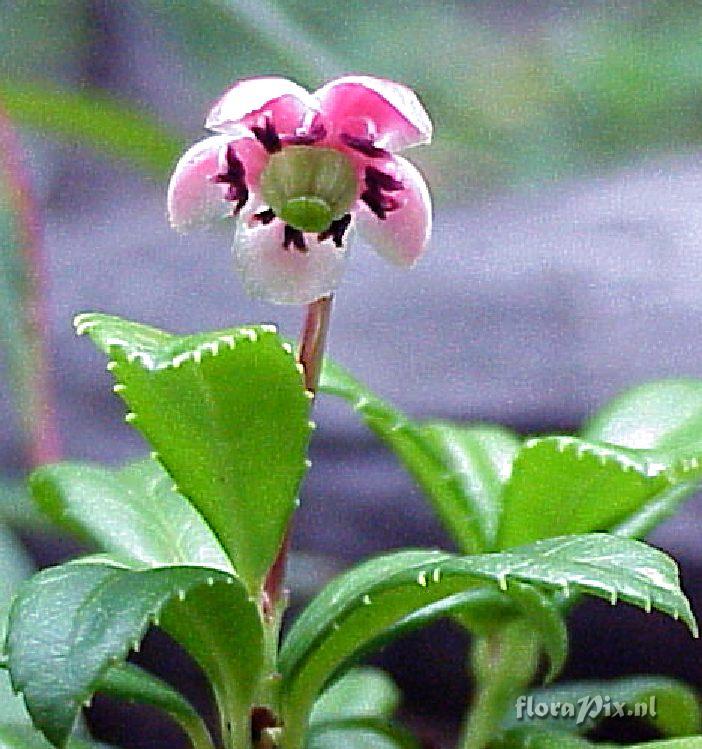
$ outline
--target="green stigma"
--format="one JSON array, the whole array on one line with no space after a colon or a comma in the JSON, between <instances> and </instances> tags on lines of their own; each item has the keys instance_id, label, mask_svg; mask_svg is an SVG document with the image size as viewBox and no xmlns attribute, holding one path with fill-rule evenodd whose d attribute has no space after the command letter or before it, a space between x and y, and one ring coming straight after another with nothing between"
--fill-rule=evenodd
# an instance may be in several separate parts
<instances>
[{"instance_id":1,"label":"green stigma","mask_svg":"<svg viewBox=\"0 0 702 749\"><path fill-rule=\"evenodd\" d=\"M261 195L279 218L291 226L304 232L318 233L326 230L332 222L347 213L356 196L357 180L353 165L345 154L332 149L308 146L289 146L271 156L267 165L261 176Z\"/></svg>"}]
</instances>

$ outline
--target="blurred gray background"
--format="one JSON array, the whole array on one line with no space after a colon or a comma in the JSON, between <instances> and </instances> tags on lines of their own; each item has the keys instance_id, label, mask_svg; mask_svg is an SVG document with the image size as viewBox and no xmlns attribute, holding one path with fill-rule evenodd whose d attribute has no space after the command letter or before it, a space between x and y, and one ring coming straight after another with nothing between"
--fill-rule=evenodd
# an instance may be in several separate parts
<instances>
[{"instance_id":1,"label":"blurred gray background","mask_svg":"<svg viewBox=\"0 0 702 749\"><path fill-rule=\"evenodd\" d=\"M702 259L702 5L694 2L589 3L539 2L412 3L404 2L151 2L137 0L0 3L4 78L40 80L74 90L101 89L149 112L188 142L198 139L209 102L230 82L247 74L287 74L313 87L343 71L359 71L398 78L416 88L435 119L436 144L407 153L428 175L436 200L435 233L425 259L409 273L392 268L358 243L336 301L329 346L331 354L380 394L416 416L500 422L527 434L575 429L590 412L622 389L645 380L682 375L701 377ZM68 457L118 463L143 453L146 447L122 421L123 408L112 395L102 359L72 333L70 322L76 311L103 310L181 332L270 320L295 336L301 312L250 301L230 268L230 232L176 236L165 218L165 180L98 155L84 142L55 143L31 128L22 131L44 210L51 325L50 353L64 450ZM295 528L295 548L346 563L395 546L448 544L412 482L343 404L319 398L313 461ZM657 618L590 604L575 617L572 676L660 670L702 682L699 645ZM409 711L444 730L463 694L460 636L444 626L390 649L385 658L409 693ZM685 583L700 607L702 505L696 498L652 539L680 559ZM13 420L8 395L3 408L0 460L17 475L25 466L21 432ZM42 537L31 546L44 563L63 553ZM610 634L605 642L591 633L604 625ZM660 636L668 638L665 655L656 648Z\"/></svg>"}]
</instances>

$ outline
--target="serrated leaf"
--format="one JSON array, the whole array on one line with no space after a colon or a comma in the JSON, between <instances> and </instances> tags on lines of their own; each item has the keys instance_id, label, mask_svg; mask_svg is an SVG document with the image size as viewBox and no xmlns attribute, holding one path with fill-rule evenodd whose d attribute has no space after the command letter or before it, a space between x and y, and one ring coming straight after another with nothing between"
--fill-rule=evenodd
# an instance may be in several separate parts
<instances>
[{"instance_id":1,"label":"serrated leaf","mask_svg":"<svg viewBox=\"0 0 702 749\"><path fill-rule=\"evenodd\" d=\"M188 649L210 677L220 704L248 706L261 664L262 634L258 611L238 579L221 571L200 567L173 566L136 570L103 561L84 560L45 570L24 584L12 607L7 647L13 687L22 693L34 723L56 747L65 745L80 707L90 696L109 667L125 658L130 649L137 646L150 623L160 618L165 630ZM236 725L234 735L245 735L249 725ZM219 628L212 627L212 616Z\"/></svg>"},{"instance_id":2,"label":"serrated leaf","mask_svg":"<svg viewBox=\"0 0 702 749\"><path fill-rule=\"evenodd\" d=\"M306 468L305 458L311 427L309 420L310 401L305 392L302 377L292 352L269 327L238 328L191 336L175 336L156 329L104 315L88 314L76 317L77 332L87 332L99 348L109 355L118 391L130 408L129 421L143 433L182 492L204 516L251 592L257 592L276 555L297 500L297 492Z\"/></svg>"},{"instance_id":3,"label":"serrated leaf","mask_svg":"<svg viewBox=\"0 0 702 749\"><path fill-rule=\"evenodd\" d=\"M591 419L583 428L582 435L587 439L603 441L626 448L650 451L662 463L693 466L701 459L702 449L702 381L690 379L670 379L645 384L627 391L613 400ZM618 534L641 538L663 521L674 514L682 502L692 495L699 485L699 479L693 476L693 480L676 484L673 488L656 496L614 529Z\"/></svg>"},{"instance_id":4,"label":"serrated leaf","mask_svg":"<svg viewBox=\"0 0 702 749\"><path fill-rule=\"evenodd\" d=\"M679 484L687 484L701 476L700 462L663 461L658 453L640 451L593 442L574 437L554 436L527 440L517 455L511 476L504 489L502 512L497 544L502 549L548 537L608 530L616 527Z\"/></svg>"},{"instance_id":5,"label":"serrated leaf","mask_svg":"<svg viewBox=\"0 0 702 749\"><path fill-rule=\"evenodd\" d=\"M379 669L371 667L359 667L349 671L320 695L315 704L310 719L311 724L340 720L366 718L391 718L399 706L401 696L398 688L388 674Z\"/></svg>"},{"instance_id":6,"label":"serrated leaf","mask_svg":"<svg viewBox=\"0 0 702 749\"><path fill-rule=\"evenodd\" d=\"M203 720L188 701L165 682L131 663L122 663L109 668L96 683L96 691L120 700L150 705L169 715L183 730L190 739L194 749L204 749L213 745L209 732Z\"/></svg>"},{"instance_id":7,"label":"serrated leaf","mask_svg":"<svg viewBox=\"0 0 702 749\"><path fill-rule=\"evenodd\" d=\"M627 391L613 400L593 417L583 428L582 435L585 439L596 440L634 449L673 451L683 448L702 452L702 380L686 379L669 379L645 384Z\"/></svg>"},{"instance_id":8,"label":"serrated leaf","mask_svg":"<svg viewBox=\"0 0 702 749\"><path fill-rule=\"evenodd\" d=\"M575 706L574 716L538 717L525 710L523 715L519 716L516 705L513 712L507 716L504 724L506 728L537 724L540 729L564 730L582 733L588 732L607 716L602 705L619 703L627 710L633 710L636 705L644 704L648 714L641 716L665 736L688 736L699 731L702 726L699 699L691 687L673 679L656 676L640 676L607 681L562 683L550 688L534 689L524 696L533 700L532 704L552 705L556 703Z\"/></svg>"},{"instance_id":9,"label":"serrated leaf","mask_svg":"<svg viewBox=\"0 0 702 749\"><path fill-rule=\"evenodd\" d=\"M378 398L342 368L327 359L324 363L320 384L322 391L342 398L351 404L371 430L394 452L425 493L442 523L462 551L470 553L492 549L499 517L502 483L509 475L512 460L520 442L512 432L495 426L478 426L463 427L443 422L414 422L401 412Z\"/></svg>"},{"instance_id":10,"label":"serrated leaf","mask_svg":"<svg viewBox=\"0 0 702 749\"><path fill-rule=\"evenodd\" d=\"M292 715L286 725L294 737L301 729L292 722L306 714L327 680L369 642L416 612L459 593L493 583L508 593L510 580L568 592L585 592L615 602L622 600L649 610L656 608L684 620L696 634L696 625L687 601L679 587L677 567L665 554L634 540L599 534L551 539L503 553L460 557L435 551L410 551L394 553L368 562L343 575L326 587L298 618L284 642L279 663L284 679L283 696Z\"/></svg>"},{"instance_id":11,"label":"serrated leaf","mask_svg":"<svg viewBox=\"0 0 702 749\"><path fill-rule=\"evenodd\" d=\"M157 462L147 458L117 470L84 463L64 463L38 468L30 477L30 487L35 500L44 513L56 524L93 543L102 551L114 554L130 562L152 565L175 563L210 566L225 571L232 571L231 564L212 531L194 507L174 489L173 480Z\"/></svg>"}]
</instances>

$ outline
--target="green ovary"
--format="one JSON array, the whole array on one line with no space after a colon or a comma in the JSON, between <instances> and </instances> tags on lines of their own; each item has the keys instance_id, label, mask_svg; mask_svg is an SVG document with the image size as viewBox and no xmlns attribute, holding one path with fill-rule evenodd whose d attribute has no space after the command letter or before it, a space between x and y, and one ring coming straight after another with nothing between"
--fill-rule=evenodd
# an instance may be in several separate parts
<instances>
[{"instance_id":1,"label":"green ovary","mask_svg":"<svg viewBox=\"0 0 702 749\"><path fill-rule=\"evenodd\" d=\"M336 150L310 146L290 146L271 156L267 165L261 176L261 189L262 197L281 220L301 231L318 233L327 229L333 220L340 218L349 210L356 196L357 178L353 165L346 155Z\"/></svg>"}]
</instances>

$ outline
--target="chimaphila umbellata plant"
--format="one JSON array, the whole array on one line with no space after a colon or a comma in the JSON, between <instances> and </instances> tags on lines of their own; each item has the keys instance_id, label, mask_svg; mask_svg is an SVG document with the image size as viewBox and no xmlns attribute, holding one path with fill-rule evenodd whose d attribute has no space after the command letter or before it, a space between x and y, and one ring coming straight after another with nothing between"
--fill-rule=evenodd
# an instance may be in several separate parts
<instances>
[{"instance_id":1,"label":"chimaphila umbellata plant","mask_svg":"<svg viewBox=\"0 0 702 749\"><path fill-rule=\"evenodd\" d=\"M392 681L376 670L353 667L364 654L395 636L441 617L453 617L474 635L472 664L476 691L460 742L464 748L588 747L577 721L544 724L517 722L513 708L539 678L555 679L567 655L566 613L582 594L667 613L698 633L673 560L638 539L674 510L699 481L702 452L702 382L662 382L627 394L594 417L580 435L522 439L500 427L412 421L323 357L332 299L355 223L391 261L410 266L424 250L431 222L430 196L418 171L394 151L431 140L430 120L412 91L388 81L358 75L333 81L313 94L284 79L270 78L239 82L215 105L206 123L216 134L189 150L175 169L168 196L170 220L180 230L210 219L237 220L234 255L248 289L275 302L308 304L298 348L267 324L204 333L177 335L103 314L80 314L74 322L107 356L115 392L127 403L126 418L152 446L151 456L117 470L73 462L42 467L30 478L33 495L47 515L92 543L98 553L40 572L20 589L10 611L3 664L29 715L0 728L0 740L11 746L86 744L83 732L74 732L81 708L98 692L155 705L179 722L195 748L266 749L409 748L420 743L393 720L398 700ZM280 637L286 607L285 574L289 526L306 469L313 401L320 390L347 400L418 480L460 552L426 549L399 550L365 562L327 584ZM126 659L151 626L161 627L193 657L209 680L221 720L214 733L180 694ZM620 702L659 697L656 727L672 737L700 731L696 697L680 683L652 678L543 688L529 696L546 701L600 690ZM670 749L702 747L700 736L655 744Z\"/></svg>"}]
</instances>

